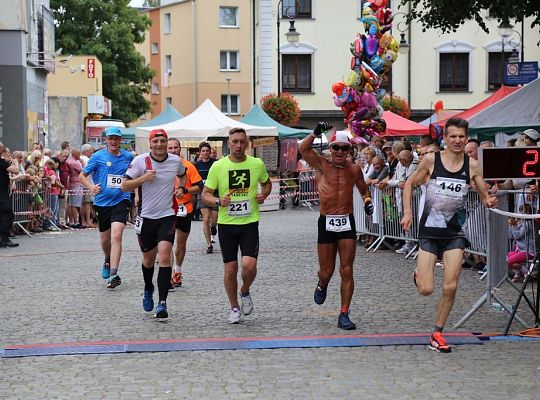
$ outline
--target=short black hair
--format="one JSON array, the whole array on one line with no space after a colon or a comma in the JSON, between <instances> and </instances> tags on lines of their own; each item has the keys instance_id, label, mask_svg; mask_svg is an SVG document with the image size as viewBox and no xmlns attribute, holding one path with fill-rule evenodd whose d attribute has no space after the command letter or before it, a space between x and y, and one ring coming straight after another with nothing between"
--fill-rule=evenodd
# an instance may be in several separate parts
<instances>
[{"instance_id":1,"label":"short black hair","mask_svg":"<svg viewBox=\"0 0 540 400\"><path fill-rule=\"evenodd\" d=\"M462 118L458 117L451 117L446 121L445 126L444 133L446 136L447 132L447 127L452 126L459 128L464 128L466 136L467 134L468 136L468 129L469 125L468 121Z\"/></svg>"},{"instance_id":2,"label":"short black hair","mask_svg":"<svg viewBox=\"0 0 540 400\"><path fill-rule=\"evenodd\" d=\"M199 149L199 151L206 147L207 148L211 151L211 147L209 143L207 142L201 142L198 147Z\"/></svg>"}]
</instances>

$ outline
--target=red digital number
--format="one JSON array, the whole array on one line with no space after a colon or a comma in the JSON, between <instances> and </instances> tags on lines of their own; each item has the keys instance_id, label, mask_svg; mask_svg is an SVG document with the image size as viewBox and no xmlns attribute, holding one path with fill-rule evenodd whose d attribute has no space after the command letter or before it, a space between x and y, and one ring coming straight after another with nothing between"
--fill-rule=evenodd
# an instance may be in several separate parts
<instances>
[{"instance_id":1,"label":"red digital number","mask_svg":"<svg viewBox=\"0 0 540 400\"><path fill-rule=\"evenodd\" d=\"M523 175L526 176L536 176L535 172L528 171L527 169L529 165L533 166L537 164L539 160L539 155L537 150L527 150L525 154L529 154L533 155L534 159L529 161L524 162L523 167Z\"/></svg>"}]
</instances>

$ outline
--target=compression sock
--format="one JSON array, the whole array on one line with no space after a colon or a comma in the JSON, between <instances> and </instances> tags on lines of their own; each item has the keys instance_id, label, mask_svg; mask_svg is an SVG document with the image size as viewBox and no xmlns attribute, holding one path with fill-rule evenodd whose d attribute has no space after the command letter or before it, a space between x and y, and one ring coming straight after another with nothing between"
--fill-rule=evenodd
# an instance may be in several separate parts
<instances>
[{"instance_id":1,"label":"compression sock","mask_svg":"<svg viewBox=\"0 0 540 400\"><path fill-rule=\"evenodd\" d=\"M438 332L442 333L443 329L443 327L438 327L440 326L435 325L434 330L434 332Z\"/></svg>"},{"instance_id":2,"label":"compression sock","mask_svg":"<svg viewBox=\"0 0 540 400\"><path fill-rule=\"evenodd\" d=\"M217 230L216 225L211 225L211 235L215 235L214 236L217 234Z\"/></svg>"},{"instance_id":3,"label":"compression sock","mask_svg":"<svg viewBox=\"0 0 540 400\"><path fill-rule=\"evenodd\" d=\"M115 268L111 267L110 272L111 277L113 275L117 275L118 267Z\"/></svg>"},{"instance_id":4,"label":"compression sock","mask_svg":"<svg viewBox=\"0 0 540 400\"><path fill-rule=\"evenodd\" d=\"M169 291L171 283L172 267L160 267L158 273L157 282L159 294L159 301L161 302L167 300L168 291Z\"/></svg>"},{"instance_id":5,"label":"compression sock","mask_svg":"<svg viewBox=\"0 0 540 400\"><path fill-rule=\"evenodd\" d=\"M341 307L340 312L341 313L343 313L348 314L349 312L349 308L347 307Z\"/></svg>"},{"instance_id":6,"label":"compression sock","mask_svg":"<svg viewBox=\"0 0 540 400\"><path fill-rule=\"evenodd\" d=\"M152 282L153 280L154 269L155 269L153 266L150 268L145 267L142 263L142 268L143 276L145 284L145 290L149 291L153 291L154 290L154 286Z\"/></svg>"}]
</instances>

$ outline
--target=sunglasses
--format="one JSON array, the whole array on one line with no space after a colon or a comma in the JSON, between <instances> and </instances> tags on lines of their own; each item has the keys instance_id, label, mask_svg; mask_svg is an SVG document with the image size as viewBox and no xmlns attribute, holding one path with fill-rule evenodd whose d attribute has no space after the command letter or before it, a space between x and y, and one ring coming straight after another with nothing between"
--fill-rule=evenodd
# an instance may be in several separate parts
<instances>
[{"instance_id":1,"label":"sunglasses","mask_svg":"<svg viewBox=\"0 0 540 400\"><path fill-rule=\"evenodd\" d=\"M346 152L351 150L351 146L349 145L344 145L332 144L331 147L334 151L340 151Z\"/></svg>"}]
</instances>

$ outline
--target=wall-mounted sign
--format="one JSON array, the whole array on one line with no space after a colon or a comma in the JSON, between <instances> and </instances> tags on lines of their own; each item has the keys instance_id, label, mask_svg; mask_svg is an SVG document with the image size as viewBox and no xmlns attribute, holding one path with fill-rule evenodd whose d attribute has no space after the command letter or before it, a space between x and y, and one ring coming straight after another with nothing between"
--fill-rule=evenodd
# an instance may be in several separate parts
<instances>
[{"instance_id":1,"label":"wall-mounted sign","mask_svg":"<svg viewBox=\"0 0 540 400\"><path fill-rule=\"evenodd\" d=\"M512 63L510 62L506 64L504 79L504 83L510 85L526 84L538 78L538 64L537 60L532 62L520 62Z\"/></svg>"},{"instance_id":2,"label":"wall-mounted sign","mask_svg":"<svg viewBox=\"0 0 540 400\"><path fill-rule=\"evenodd\" d=\"M93 58L88 58L87 61L87 76L90 80L91 79L95 78L95 59Z\"/></svg>"}]
</instances>

